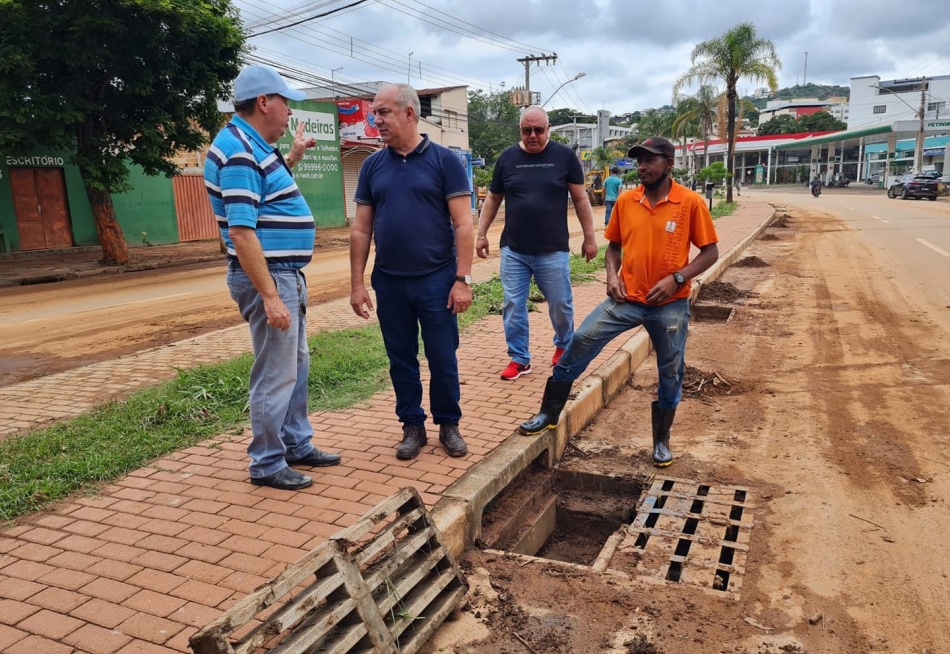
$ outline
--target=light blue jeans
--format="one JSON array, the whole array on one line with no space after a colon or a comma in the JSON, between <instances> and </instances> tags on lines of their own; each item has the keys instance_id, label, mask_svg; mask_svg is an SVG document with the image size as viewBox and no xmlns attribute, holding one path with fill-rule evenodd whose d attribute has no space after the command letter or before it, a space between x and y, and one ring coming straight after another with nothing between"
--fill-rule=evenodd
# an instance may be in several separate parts
<instances>
[{"instance_id":1,"label":"light blue jeans","mask_svg":"<svg viewBox=\"0 0 950 654\"><path fill-rule=\"evenodd\" d=\"M575 333L573 339L557 365L553 368L553 380L560 382L572 382L576 380L609 342L622 333L643 324L650 337L656 354L659 380L658 391L658 406L664 409L676 408L681 399L682 386L685 370L685 353L689 319L689 301L685 298L660 305L652 305L633 302L618 303L608 297L584 321Z\"/></svg>"},{"instance_id":2,"label":"light blue jeans","mask_svg":"<svg viewBox=\"0 0 950 654\"><path fill-rule=\"evenodd\" d=\"M532 275L548 305L549 316L555 331L553 340L555 347L566 348L574 333L574 315L569 263L570 252L557 252L538 255L527 255L516 252L507 247L501 248L500 275L504 293L503 322L509 357L512 361L525 365L530 363L529 326L527 305Z\"/></svg>"},{"instance_id":3,"label":"light blue jeans","mask_svg":"<svg viewBox=\"0 0 950 654\"><path fill-rule=\"evenodd\" d=\"M287 466L286 459L296 460L307 456L314 448L311 441L314 432L309 420L307 408L308 398L309 354L306 325L307 287L304 275L301 270L272 266L269 270L280 296L291 316L291 326L285 331L269 326L262 299L248 276L239 266L231 263L228 270L227 282L231 296L238 305L241 315L249 324L254 356L250 377L250 419L253 437L247 451L251 459L250 474L253 479L274 474Z\"/></svg>"}]
</instances>

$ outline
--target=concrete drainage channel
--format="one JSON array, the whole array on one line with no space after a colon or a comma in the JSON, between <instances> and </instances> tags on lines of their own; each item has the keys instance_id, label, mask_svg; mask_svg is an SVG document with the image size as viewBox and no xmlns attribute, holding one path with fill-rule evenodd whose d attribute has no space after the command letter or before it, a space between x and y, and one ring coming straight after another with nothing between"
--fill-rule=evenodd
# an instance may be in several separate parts
<instances>
[{"instance_id":1,"label":"concrete drainage channel","mask_svg":"<svg viewBox=\"0 0 950 654\"><path fill-rule=\"evenodd\" d=\"M694 587L721 597L738 598L752 526L753 498L748 488L666 477L644 478L609 476L566 470L542 470L537 464L513 482L484 512L479 545L488 550L525 556L653 583Z\"/></svg>"}]
</instances>

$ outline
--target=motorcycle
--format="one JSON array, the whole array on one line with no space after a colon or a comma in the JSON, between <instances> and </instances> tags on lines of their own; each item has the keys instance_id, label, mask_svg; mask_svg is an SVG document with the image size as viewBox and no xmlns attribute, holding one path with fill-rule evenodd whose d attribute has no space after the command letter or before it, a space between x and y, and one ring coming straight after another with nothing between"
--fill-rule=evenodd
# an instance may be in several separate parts
<instances>
[{"instance_id":1,"label":"motorcycle","mask_svg":"<svg viewBox=\"0 0 950 654\"><path fill-rule=\"evenodd\" d=\"M835 187L840 188L847 187L850 183L850 178L846 177L835 179L828 184L829 187Z\"/></svg>"},{"instance_id":2,"label":"motorcycle","mask_svg":"<svg viewBox=\"0 0 950 654\"><path fill-rule=\"evenodd\" d=\"M811 189L812 195L816 198L820 196L821 192L821 185L819 184L813 184L811 185Z\"/></svg>"}]
</instances>

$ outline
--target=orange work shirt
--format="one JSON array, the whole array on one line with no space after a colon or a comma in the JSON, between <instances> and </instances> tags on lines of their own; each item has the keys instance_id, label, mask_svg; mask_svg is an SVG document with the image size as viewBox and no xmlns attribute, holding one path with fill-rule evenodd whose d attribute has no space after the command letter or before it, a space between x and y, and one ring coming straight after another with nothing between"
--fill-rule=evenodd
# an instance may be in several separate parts
<instances>
[{"instance_id":1,"label":"orange work shirt","mask_svg":"<svg viewBox=\"0 0 950 654\"><path fill-rule=\"evenodd\" d=\"M688 264L691 244L699 248L718 242L718 237L705 201L700 195L671 180L672 186L666 198L660 201L655 207L651 207L643 186L622 193L616 202L609 223L604 232L605 238L613 243L620 243L622 250L621 276L629 300L646 304L649 291L661 279L683 269ZM688 280L667 302L688 297L691 284Z\"/></svg>"}]
</instances>

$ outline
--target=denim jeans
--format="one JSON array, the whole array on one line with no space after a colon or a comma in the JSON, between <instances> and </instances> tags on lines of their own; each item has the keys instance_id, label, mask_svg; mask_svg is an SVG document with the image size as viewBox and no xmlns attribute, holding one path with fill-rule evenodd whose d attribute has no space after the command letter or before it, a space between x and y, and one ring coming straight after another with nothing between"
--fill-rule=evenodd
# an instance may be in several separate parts
<instances>
[{"instance_id":1,"label":"denim jeans","mask_svg":"<svg viewBox=\"0 0 950 654\"><path fill-rule=\"evenodd\" d=\"M614 208L615 201L611 201L607 200L609 201L605 201L605 226L609 223L612 212L613 206Z\"/></svg>"},{"instance_id":2,"label":"denim jeans","mask_svg":"<svg viewBox=\"0 0 950 654\"><path fill-rule=\"evenodd\" d=\"M584 321L575 333L573 339L557 365L553 369L553 379L560 382L575 381L609 342L622 333L643 324L649 335L656 354L659 379L658 392L659 408L668 409L676 408L680 400L685 367L685 350L689 320L689 301L685 298L660 305L651 305L632 302L618 303L608 297Z\"/></svg>"},{"instance_id":3,"label":"denim jeans","mask_svg":"<svg viewBox=\"0 0 950 654\"><path fill-rule=\"evenodd\" d=\"M451 264L424 276L395 276L374 269L370 280L376 295L377 314L386 350L390 363L390 376L396 397L396 414L402 424L420 424L425 422L427 417L422 405L422 386L418 356L420 327L425 355L430 372L429 405L435 424L458 424L461 419L459 374L456 353L459 343L458 319L447 306L450 291L455 282L455 267Z\"/></svg>"},{"instance_id":4,"label":"denim jeans","mask_svg":"<svg viewBox=\"0 0 950 654\"><path fill-rule=\"evenodd\" d=\"M254 357L250 378L250 419L253 437L247 451L251 459L250 474L253 479L274 474L287 466L285 459L298 459L307 456L314 448L311 441L314 432L309 420L307 407L308 399L309 354L306 326L307 288L303 271L273 266L268 268L282 300L290 313L290 327L285 331L268 325L262 298L245 272L232 262L228 267L227 282L231 296L238 305L241 315L249 324Z\"/></svg>"},{"instance_id":5,"label":"denim jeans","mask_svg":"<svg viewBox=\"0 0 950 654\"><path fill-rule=\"evenodd\" d=\"M555 332L553 340L555 347L566 348L574 333L574 316L572 290L570 281L569 252L556 252L537 255L529 255L516 252L507 247L501 248L500 275L504 293L503 322L509 357L512 361L525 365L530 363L529 328L527 303L532 275L546 300L550 319Z\"/></svg>"}]
</instances>

